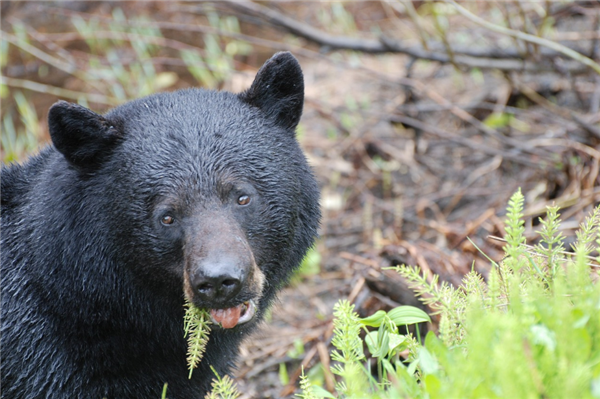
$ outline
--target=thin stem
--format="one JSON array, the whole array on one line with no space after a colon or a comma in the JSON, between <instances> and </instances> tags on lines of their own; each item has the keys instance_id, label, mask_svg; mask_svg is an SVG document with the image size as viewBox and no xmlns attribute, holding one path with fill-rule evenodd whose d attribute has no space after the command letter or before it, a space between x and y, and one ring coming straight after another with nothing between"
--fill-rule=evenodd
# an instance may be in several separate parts
<instances>
[{"instance_id":1,"label":"thin stem","mask_svg":"<svg viewBox=\"0 0 600 399\"><path fill-rule=\"evenodd\" d=\"M600 75L600 65L589 58L567 47L553 41L542 38L537 36L503 27L498 25L493 24L477 16L458 4L457 4L455 0L443 0L447 3L451 4L464 16L481 26L488 29L499 33L518 38L522 40L544 46L561 53L591 68Z\"/></svg>"}]
</instances>

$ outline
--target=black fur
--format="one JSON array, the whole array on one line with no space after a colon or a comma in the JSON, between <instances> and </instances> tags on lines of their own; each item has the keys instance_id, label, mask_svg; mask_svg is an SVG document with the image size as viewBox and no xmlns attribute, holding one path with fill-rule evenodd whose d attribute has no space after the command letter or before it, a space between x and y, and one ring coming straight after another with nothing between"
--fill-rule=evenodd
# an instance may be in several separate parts
<instances>
[{"instance_id":1,"label":"black fur","mask_svg":"<svg viewBox=\"0 0 600 399\"><path fill-rule=\"evenodd\" d=\"M153 95L124 104L101 116L77 105L59 102L50 109L49 124L53 144L25 163L2 168L1 179L1 300L2 398L159 398L164 383L168 383L168 398L201 398L207 391L213 376L211 365L223 376L235 364L239 343L257 323L314 241L319 218L317 185L293 134L302 112L303 88L302 71L290 53L278 53L261 68L252 87L242 95L194 89ZM197 232L223 227L223 219L242 232L265 279L255 321L228 329L213 328L204 359L189 381L186 360L186 342L183 336L184 264L199 254L184 249L203 237ZM236 208L231 199L241 190L252 191L252 207ZM176 216L179 226L166 228L158 222L166 209Z\"/></svg>"}]
</instances>

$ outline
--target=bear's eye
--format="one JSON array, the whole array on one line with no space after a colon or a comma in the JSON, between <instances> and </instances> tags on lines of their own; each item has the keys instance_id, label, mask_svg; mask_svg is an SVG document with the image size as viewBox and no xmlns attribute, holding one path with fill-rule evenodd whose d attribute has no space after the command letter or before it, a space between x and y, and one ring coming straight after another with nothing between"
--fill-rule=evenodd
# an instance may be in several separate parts
<instances>
[{"instance_id":1,"label":"bear's eye","mask_svg":"<svg viewBox=\"0 0 600 399\"><path fill-rule=\"evenodd\" d=\"M168 215L163 215L161 219L161 223L164 225L170 225L174 223L174 219L172 216Z\"/></svg>"},{"instance_id":2,"label":"bear's eye","mask_svg":"<svg viewBox=\"0 0 600 399\"><path fill-rule=\"evenodd\" d=\"M243 206L249 204L251 200L250 196L246 195L240 195L237 200L238 204Z\"/></svg>"}]
</instances>

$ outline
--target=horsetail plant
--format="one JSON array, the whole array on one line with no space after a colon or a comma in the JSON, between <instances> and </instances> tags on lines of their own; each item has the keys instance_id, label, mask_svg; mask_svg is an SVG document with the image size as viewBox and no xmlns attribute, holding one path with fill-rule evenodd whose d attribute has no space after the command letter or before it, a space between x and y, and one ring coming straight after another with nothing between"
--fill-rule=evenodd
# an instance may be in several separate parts
<instances>
[{"instance_id":1,"label":"horsetail plant","mask_svg":"<svg viewBox=\"0 0 600 399\"><path fill-rule=\"evenodd\" d=\"M193 305L193 304L186 300L185 306L186 310L184 317L184 335L188 340L188 354L187 361L189 370L189 374L188 378L191 378L193 371L199 364L204 354L209 339L210 327L210 316L206 310L200 309Z\"/></svg>"},{"instance_id":2,"label":"horsetail plant","mask_svg":"<svg viewBox=\"0 0 600 399\"><path fill-rule=\"evenodd\" d=\"M234 381L227 375L223 376L224 377L219 376L215 369L211 365L211 369L216 376L213 380L211 386L211 392L205 396L205 399L234 399L239 398L240 394Z\"/></svg>"}]
</instances>

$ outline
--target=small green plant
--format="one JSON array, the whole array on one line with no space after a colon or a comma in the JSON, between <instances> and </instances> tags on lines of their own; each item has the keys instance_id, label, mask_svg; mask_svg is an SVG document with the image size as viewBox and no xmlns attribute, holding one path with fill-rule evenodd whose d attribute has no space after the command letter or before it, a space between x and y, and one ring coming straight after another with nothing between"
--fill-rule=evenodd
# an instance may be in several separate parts
<instances>
[{"instance_id":1,"label":"small green plant","mask_svg":"<svg viewBox=\"0 0 600 399\"><path fill-rule=\"evenodd\" d=\"M295 395L298 399L309 399L330 398L334 399L336 397L321 387L317 385L312 385L309 379L305 374L302 368L302 373L300 377L300 383L299 381L300 388L300 392Z\"/></svg>"},{"instance_id":2,"label":"small green plant","mask_svg":"<svg viewBox=\"0 0 600 399\"><path fill-rule=\"evenodd\" d=\"M381 311L366 319L359 319L350 304L342 301L335 308L333 370L341 378L336 387L339 398L499 398L516 397L573 398L600 398L600 285L596 283L599 270L598 259L591 256L600 248L600 205L581 225L571 252L565 252L557 207L549 207L546 217L541 223L541 244L536 246L526 246L522 218L524 199L520 191L512 196L507 210L505 258L499 263L492 261L487 283L475 271L466 275L460 288L455 288L434 278L427 282L416 267L396 266L399 273L410 281L416 292L432 310L440 315L439 337L430 332L423 342L397 333L395 326L427 320L416 309L402 306L387 313ZM332 397L312 388L306 378L301 380L302 398ZM371 355L365 354L359 332L364 326L379 327L365 335L364 341ZM375 378L369 367L372 359L377 359L378 370Z\"/></svg>"},{"instance_id":3,"label":"small green plant","mask_svg":"<svg viewBox=\"0 0 600 399\"><path fill-rule=\"evenodd\" d=\"M363 350L363 343L359 336L360 328L361 327L358 315L354 311L354 306L347 301L340 301L334 308L334 336L332 342L337 349L332 352L331 357L337 363L332 368L333 373L342 377L342 381L337 384L336 390L344 394L356 394L362 391L367 384L366 374L362 372L361 362L365 357Z\"/></svg>"},{"instance_id":4,"label":"small green plant","mask_svg":"<svg viewBox=\"0 0 600 399\"><path fill-rule=\"evenodd\" d=\"M330 356L335 363L331 368L332 372L340 377L340 381L336 385L335 390L341 398L370 398L369 393L384 392L391 387L391 382L397 380L396 369L400 368L405 369L399 355L406 350L416 353L417 341L410 336L398 334L398 326L407 325L430 321L429 316L420 309L408 306L397 307L388 312L380 311L369 317L361 319L354 310L354 306L347 301L343 300L336 304L334 311L334 336L331 342L335 348ZM335 397L319 386L312 386L308 378L304 377L301 380L301 391L297 396L301 398L330 398ZM372 357L377 359L377 378L373 378L368 358L363 349L365 342ZM412 379L406 371L400 378L407 379ZM363 341L360 337L361 330L367 333ZM379 329L370 332L366 327L374 327ZM416 381L412 381L412 385L417 386Z\"/></svg>"},{"instance_id":5,"label":"small green plant","mask_svg":"<svg viewBox=\"0 0 600 399\"><path fill-rule=\"evenodd\" d=\"M296 283L300 281L304 278L317 275L321 271L320 266L322 258L315 245L307 252L301 263L299 268L297 269L292 277L291 282L292 284Z\"/></svg>"},{"instance_id":6,"label":"small green plant","mask_svg":"<svg viewBox=\"0 0 600 399\"><path fill-rule=\"evenodd\" d=\"M210 393L205 396L205 399L237 399L240 395L234 382L227 374L221 378L211 365L211 368L216 377L212 382L212 388Z\"/></svg>"},{"instance_id":7,"label":"small green plant","mask_svg":"<svg viewBox=\"0 0 600 399\"><path fill-rule=\"evenodd\" d=\"M538 252L544 255L549 269L552 275L555 275L557 266L563 261L561 254L564 250L563 241L563 234L559 231L560 221L558 211L559 207L553 206L547 208L547 216L546 220L541 218L539 219L542 226L540 233L544 245L540 244L538 248Z\"/></svg>"},{"instance_id":8,"label":"small green plant","mask_svg":"<svg viewBox=\"0 0 600 399\"><path fill-rule=\"evenodd\" d=\"M206 310L200 309L198 308L188 301L185 302L186 311L184 318L184 337L188 337L188 355L187 359L189 371L189 378L191 378L193 371L201 361L204 354L209 337L210 329L210 316Z\"/></svg>"}]
</instances>

